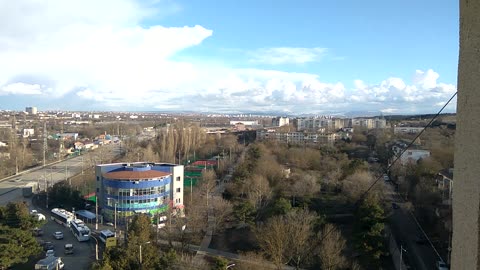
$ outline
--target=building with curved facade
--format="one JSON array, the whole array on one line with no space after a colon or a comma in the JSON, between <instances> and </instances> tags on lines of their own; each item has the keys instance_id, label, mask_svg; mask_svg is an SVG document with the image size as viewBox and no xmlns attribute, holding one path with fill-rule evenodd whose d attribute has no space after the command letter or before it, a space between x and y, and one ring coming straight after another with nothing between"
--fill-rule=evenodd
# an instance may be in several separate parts
<instances>
[{"instance_id":1,"label":"building with curved facade","mask_svg":"<svg viewBox=\"0 0 480 270\"><path fill-rule=\"evenodd\" d=\"M113 221L115 208L117 212L117 221L123 224L122 219L133 215L137 213L145 213L153 216L164 212L170 207L179 210L183 210L183 178L184 170L183 165L160 163L134 162L136 163L124 163L102 164L96 166L96 191L98 203L102 213L106 219Z\"/></svg>"}]
</instances>

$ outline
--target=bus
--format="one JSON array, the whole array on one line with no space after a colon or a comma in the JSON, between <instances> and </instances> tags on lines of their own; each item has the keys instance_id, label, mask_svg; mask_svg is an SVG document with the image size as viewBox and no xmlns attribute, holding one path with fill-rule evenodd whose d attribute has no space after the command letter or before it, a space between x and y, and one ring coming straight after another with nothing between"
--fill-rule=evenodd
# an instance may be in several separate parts
<instances>
[{"instance_id":1,"label":"bus","mask_svg":"<svg viewBox=\"0 0 480 270\"><path fill-rule=\"evenodd\" d=\"M99 239L104 243L106 247L115 246L116 246L116 238L114 233L109 230L102 230L99 235Z\"/></svg>"},{"instance_id":2,"label":"bus","mask_svg":"<svg viewBox=\"0 0 480 270\"><path fill-rule=\"evenodd\" d=\"M77 239L80 242L85 241L89 241L91 232L89 228L85 225L83 221L79 219L75 219L70 222L70 228L73 234Z\"/></svg>"},{"instance_id":3,"label":"bus","mask_svg":"<svg viewBox=\"0 0 480 270\"><path fill-rule=\"evenodd\" d=\"M65 210L66 209L57 208L55 208L51 210L51 219L59 224L63 225L66 227L70 227L70 225L71 221L75 219L74 214Z\"/></svg>"}]
</instances>

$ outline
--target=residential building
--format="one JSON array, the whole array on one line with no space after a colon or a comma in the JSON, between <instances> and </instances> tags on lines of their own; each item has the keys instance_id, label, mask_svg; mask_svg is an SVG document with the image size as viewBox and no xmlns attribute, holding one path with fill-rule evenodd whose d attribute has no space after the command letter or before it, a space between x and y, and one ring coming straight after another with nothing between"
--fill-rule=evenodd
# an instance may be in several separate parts
<instances>
[{"instance_id":1,"label":"residential building","mask_svg":"<svg viewBox=\"0 0 480 270\"><path fill-rule=\"evenodd\" d=\"M284 143L299 144L309 143L316 144L333 144L335 140L336 136L334 133L329 134L325 134L309 132L282 132L274 130L257 130L256 137L259 140L272 140Z\"/></svg>"},{"instance_id":2,"label":"residential building","mask_svg":"<svg viewBox=\"0 0 480 270\"><path fill-rule=\"evenodd\" d=\"M406 165L410 163L414 163L420 160L420 159L424 159L430 157L430 152L429 150L419 149L410 149L404 150L406 151L402 153L406 146L405 144L397 144L392 147L392 149L394 153L394 158L398 157L401 153L400 160L400 161L402 165Z\"/></svg>"},{"instance_id":3,"label":"residential building","mask_svg":"<svg viewBox=\"0 0 480 270\"><path fill-rule=\"evenodd\" d=\"M116 210L119 216L124 217L128 217L138 213L145 213L152 216L166 211L170 207L177 213L183 213L183 186L184 166L175 164L162 163L136 162L134 163L121 163L103 164L95 166L96 180L96 193L99 205L102 210L102 214L109 220L113 220L114 211Z\"/></svg>"},{"instance_id":4,"label":"residential building","mask_svg":"<svg viewBox=\"0 0 480 270\"><path fill-rule=\"evenodd\" d=\"M230 120L230 125L233 126L237 125L238 124L242 124L246 126L257 126L258 124L258 120L253 120L249 121L243 120Z\"/></svg>"},{"instance_id":5,"label":"residential building","mask_svg":"<svg viewBox=\"0 0 480 270\"><path fill-rule=\"evenodd\" d=\"M397 126L399 127L394 127L394 134L417 134L421 132L424 128L425 127L419 127L401 126Z\"/></svg>"},{"instance_id":6,"label":"residential building","mask_svg":"<svg viewBox=\"0 0 480 270\"><path fill-rule=\"evenodd\" d=\"M375 118L374 121L374 128L379 129L385 129L387 127L386 123L386 119L382 118Z\"/></svg>"},{"instance_id":7,"label":"residential building","mask_svg":"<svg viewBox=\"0 0 480 270\"><path fill-rule=\"evenodd\" d=\"M324 117L316 117L300 118L296 119L296 121L297 131L318 132L322 129L325 130L331 131L335 130L337 126L341 126L341 123L332 118L323 116Z\"/></svg>"},{"instance_id":8,"label":"residential building","mask_svg":"<svg viewBox=\"0 0 480 270\"><path fill-rule=\"evenodd\" d=\"M246 128L245 124L244 124L240 122L234 125L234 130L239 131L245 131L246 129Z\"/></svg>"},{"instance_id":9,"label":"residential building","mask_svg":"<svg viewBox=\"0 0 480 270\"><path fill-rule=\"evenodd\" d=\"M359 128L372 129L376 128L381 129L386 128L386 120L382 118L336 118L324 116L320 117L312 117L300 118L296 119L297 131L302 131L317 132L320 128L324 128L329 131L336 131L343 128L350 127L355 127Z\"/></svg>"},{"instance_id":10,"label":"residential building","mask_svg":"<svg viewBox=\"0 0 480 270\"><path fill-rule=\"evenodd\" d=\"M443 203L447 205L451 205L452 198L453 182L453 172L454 172L453 168L448 168L450 169L444 169L440 171L437 175L437 180L436 178L437 186L442 193L442 199Z\"/></svg>"},{"instance_id":11,"label":"residential building","mask_svg":"<svg viewBox=\"0 0 480 270\"><path fill-rule=\"evenodd\" d=\"M272 126L280 127L283 126L288 126L289 124L289 118L285 117L277 117L272 119Z\"/></svg>"},{"instance_id":12,"label":"residential building","mask_svg":"<svg viewBox=\"0 0 480 270\"><path fill-rule=\"evenodd\" d=\"M34 136L35 132L34 129L23 129L23 137L26 138L32 136Z\"/></svg>"},{"instance_id":13,"label":"residential building","mask_svg":"<svg viewBox=\"0 0 480 270\"><path fill-rule=\"evenodd\" d=\"M77 133L60 133L55 135L57 139L58 138L64 140L77 140L79 134Z\"/></svg>"},{"instance_id":14,"label":"residential building","mask_svg":"<svg viewBox=\"0 0 480 270\"><path fill-rule=\"evenodd\" d=\"M28 114L35 115L37 114L37 107L26 107L25 110Z\"/></svg>"}]
</instances>

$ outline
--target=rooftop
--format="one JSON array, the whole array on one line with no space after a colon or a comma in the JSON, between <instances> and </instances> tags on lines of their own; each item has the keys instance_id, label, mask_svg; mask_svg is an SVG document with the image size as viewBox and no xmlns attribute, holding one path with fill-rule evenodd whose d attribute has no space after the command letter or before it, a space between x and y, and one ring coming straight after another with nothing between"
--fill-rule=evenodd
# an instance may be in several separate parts
<instances>
[{"instance_id":1,"label":"rooftop","mask_svg":"<svg viewBox=\"0 0 480 270\"><path fill-rule=\"evenodd\" d=\"M124 180L137 179L148 179L164 177L165 177L171 174L169 173L153 170L148 170L144 171L116 171L110 172L103 174L103 177L110 179Z\"/></svg>"}]
</instances>

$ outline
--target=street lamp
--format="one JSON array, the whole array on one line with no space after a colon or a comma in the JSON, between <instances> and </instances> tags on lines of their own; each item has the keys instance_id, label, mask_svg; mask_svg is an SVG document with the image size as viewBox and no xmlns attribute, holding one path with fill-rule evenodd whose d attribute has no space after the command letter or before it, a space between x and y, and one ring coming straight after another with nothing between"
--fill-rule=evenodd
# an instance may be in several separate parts
<instances>
[{"instance_id":1,"label":"street lamp","mask_svg":"<svg viewBox=\"0 0 480 270\"><path fill-rule=\"evenodd\" d=\"M139 256L140 266L141 270L143 268L142 263L142 244L140 244L139 245ZM150 242L151 241L148 241L144 243L143 244L149 244Z\"/></svg>"},{"instance_id":2,"label":"street lamp","mask_svg":"<svg viewBox=\"0 0 480 270\"><path fill-rule=\"evenodd\" d=\"M407 252L407 250L402 247L404 246L400 245L400 260L399 269L401 270L402 268L402 258L403 252Z\"/></svg>"},{"instance_id":3,"label":"street lamp","mask_svg":"<svg viewBox=\"0 0 480 270\"><path fill-rule=\"evenodd\" d=\"M115 235L116 237L117 223L117 206L118 202L112 198L107 198L108 201L114 200L114 229Z\"/></svg>"},{"instance_id":4,"label":"street lamp","mask_svg":"<svg viewBox=\"0 0 480 270\"><path fill-rule=\"evenodd\" d=\"M94 239L95 239L96 244L95 249L95 253L96 259L98 262L99 257L98 256L98 241L96 237L92 235L89 236Z\"/></svg>"}]
</instances>

